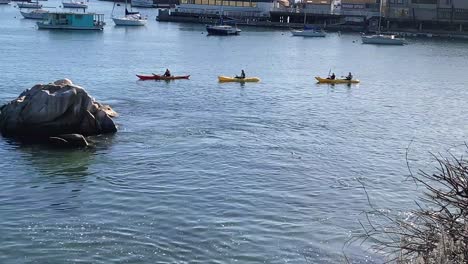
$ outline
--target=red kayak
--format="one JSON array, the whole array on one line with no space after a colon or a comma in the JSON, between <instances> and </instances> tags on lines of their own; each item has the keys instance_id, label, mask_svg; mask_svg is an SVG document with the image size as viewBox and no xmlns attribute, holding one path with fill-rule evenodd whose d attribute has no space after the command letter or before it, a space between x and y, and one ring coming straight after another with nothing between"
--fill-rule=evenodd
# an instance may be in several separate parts
<instances>
[{"instance_id":1,"label":"red kayak","mask_svg":"<svg viewBox=\"0 0 468 264\"><path fill-rule=\"evenodd\" d=\"M167 76L152 74L154 75L137 75L139 74L135 75L141 80L170 80L185 79L189 79L190 75L180 76Z\"/></svg>"}]
</instances>

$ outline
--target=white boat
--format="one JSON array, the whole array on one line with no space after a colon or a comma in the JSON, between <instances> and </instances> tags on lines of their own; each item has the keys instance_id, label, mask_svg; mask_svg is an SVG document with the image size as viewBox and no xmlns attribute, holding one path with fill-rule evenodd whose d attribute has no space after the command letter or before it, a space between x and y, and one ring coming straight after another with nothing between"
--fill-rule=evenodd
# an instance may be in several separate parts
<instances>
[{"instance_id":1,"label":"white boat","mask_svg":"<svg viewBox=\"0 0 468 264\"><path fill-rule=\"evenodd\" d=\"M115 17L114 15L115 1L112 11L112 18L116 26L142 26L146 25L147 21L147 18L142 17L139 12L136 12L128 11L127 6L127 0L125 0L125 15L121 17Z\"/></svg>"},{"instance_id":2,"label":"white boat","mask_svg":"<svg viewBox=\"0 0 468 264\"><path fill-rule=\"evenodd\" d=\"M67 2L62 2L63 9L64 8L84 8L84 9L88 8L88 6L85 2L81 2L72 0L73 1Z\"/></svg>"},{"instance_id":3,"label":"white boat","mask_svg":"<svg viewBox=\"0 0 468 264\"><path fill-rule=\"evenodd\" d=\"M36 2L20 2L22 3L17 3L18 8L33 8L37 9L42 8L42 4L40 4Z\"/></svg>"},{"instance_id":4,"label":"white boat","mask_svg":"<svg viewBox=\"0 0 468 264\"><path fill-rule=\"evenodd\" d=\"M327 34L323 31L319 31L311 29L312 30L306 29L304 30L292 30L291 32L293 36L313 37L325 37L326 35Z\"/></svg>"},{"instance_id":5,"label":"white boat","mask_svg":"<svg viewBox=\"0 0 468 264\"><path fill-rule=\"evenodd\" d=\"M382 7L383 1L381 1L380 4L379 17L377 34L373 35L366 36L366 35L362 36L362 43L365 44L389 45L404 45L406 41L405 40L404 38L399 38L394 35L387 35L381 34L380 29L381 31L381 21Z\"/></svg>"},{"instance_id":6,"label":"white boat","mask_svg":"<svg viewBox=\"0 0 468 264\"><path fill-rule=\"evenodd\" d=\"M131 6L134 7L141 7L150 8L154 6L153 0L131 0Z\"/></svg>"},{"instance_id":7,"label":"white boat","mask_svg":"<svg viewBox=\"0 0 468 264\"><path fill-rule=\"evenodd\" d=\"M35 19L42 20L46 18L49 11L48 11L41 9L36 9L29 12L21 11L20 10L21 15L26 19Z\"/></svg>"},{"instance_id":8,"label":"white boat","mask_svg":"<svg viewBox=\"0 0 468 264\"><path fill-rule=\"evenodd\" d=\"M365 44L372 44L391 45L404 45L405 43L405 39L403 38L399 38L394 35L389 35L377 34L379 35L362 36L362 43Z\"/></svg>"},{"instance_id":9,"label":"white boat","mask_svg":"<svg viewBox=\"0 0 468 264\"><path fill-rule=\"evenodd\" d=\"M142 26L146 25L147 21L147 19L146 18L142 18L140 14L129 14L131 15L126 15L123 17L114 17L112 18L116 26Z\"/></svg>"},{"instance_id":10,"label":"white boat","mask_svg":"<svg viewBox=\"0 0 468 264\"><path fill-rule=\"evenodd\" d=\"M0 4L8 4L12 1L9 0L0 0Z\"/></svg>"}]
</instances>

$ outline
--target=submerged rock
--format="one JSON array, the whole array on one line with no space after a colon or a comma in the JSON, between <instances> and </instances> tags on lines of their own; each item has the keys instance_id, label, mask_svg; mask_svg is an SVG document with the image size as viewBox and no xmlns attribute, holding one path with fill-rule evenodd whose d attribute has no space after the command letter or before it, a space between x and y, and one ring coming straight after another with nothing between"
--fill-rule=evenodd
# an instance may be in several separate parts
<instances>
[{"instance_id":1,"label":"submerged rock","mask_svg":"<svg viewBox=\"0 0 468 264\"><path fill-rule=\"evenodd\" d=\"M110 106L101 104L93 98L81 87L74 84L69 79L62 79L50 84L38 84L20 94L19 97L7 104L3 105L0 109L0 131L2 135L16 137L31 137L46 138L50 141L65 143L64 140L72 145L84 146L86 141L83 136L88 136L116 132L117 128L112 118L118 115Z\"/></svg>"}]
</instances>

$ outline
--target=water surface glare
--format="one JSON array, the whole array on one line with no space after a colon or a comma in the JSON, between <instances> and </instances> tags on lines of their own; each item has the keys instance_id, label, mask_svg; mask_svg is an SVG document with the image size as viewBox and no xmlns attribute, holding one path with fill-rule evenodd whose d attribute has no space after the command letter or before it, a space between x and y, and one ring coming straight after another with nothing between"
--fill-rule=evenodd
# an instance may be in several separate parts
<instances>
[{"instance_id":1,"label":"water surface glare","mask_svg":"<svg viewBox=\"0 0 468 264\"><path fill-rule=\"evenodd\" d=\"M358 34L332 34L322 39L293 38L287 31L245 28L239 37L206 37L203 25L155 22L156 9L141 9L142 13L149 16L148 26L141 28L114 27L110 17L112 3L92 1L90 10L104 12L108 22L103 32L58 32L37 30L33 21L22 19L14 5L0 6L0 103L7 102L32 85L67 77L83 87L98 100L111 104L121 116L116 120L120 128L116 135L98 137L96 147L88 150L63 151L37 146L23 146L4 138L0 139L0 263L307 263L343 263L343 245L360 227L358 220L362 211L370 209L358 179L365 183L374 202L381 208L406 210L416 193L412 184L404 181L407 175L405 151L411 139L410 163L416 168L432 169L429 152L443 151L466 141L468 93L464 78L468 64L468 43L442 40L409 40L409 45L401 47L383 47L360 44ZM313 76L327 74L331 69L338 77L350 71L363 83L351 86L316 85ZM192 74L191 80L172 82L136 81L136 73L162 73L167 66L174 74ZM378 254L366 252L364 246L354 245L344 250L353 263L381 263L383 259ZM218 84L217 75L237 75L244 68L248 76L259 76L263 80L256 84ZM52 0L44 2L47 6L59 6L60 2Z\"/></svg>"}]
</instances>

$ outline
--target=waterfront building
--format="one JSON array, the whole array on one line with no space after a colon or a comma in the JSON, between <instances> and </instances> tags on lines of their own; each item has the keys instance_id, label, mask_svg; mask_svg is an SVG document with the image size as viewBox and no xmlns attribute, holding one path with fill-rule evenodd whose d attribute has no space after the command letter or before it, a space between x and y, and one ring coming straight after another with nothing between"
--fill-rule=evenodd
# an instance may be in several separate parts
<instances>
[{"instance_id":1,"label":"waterfront building","mask_svg":"<svg viewBox=\"0 0 468 264\"><path fill-rule=\"evenodd\" d=\"M303 11L307 13L320 14L331 14L332 10L332 3L335 1L329 0L304 0L302 1L303 7Z\"/></svg>"},{"instance_id":2,"label":"waterfront building","mask_svg":"<svg viewBox=\"0 0 468 264\"><path fill-rule=\"evenodd\" d=\"M458 28L459 31L468 26L468 1L464 0L387 0L387 17L389 21L387 27L391 27L391 22L395 22L394 25L404 26L408 26L411 24L416 24L419 31L426 29L454 30L454 26Z\"/></svg>"},{"instance_id":3,"label":"waterfront building","mask_svg":"<svg viewBox=\"0 0 468 264\"><path fill-rule=\"evenodd\" d=\"M388 0L388 17L394 18L409 19L421 21L433 21L456 20L461 20L463 21L468 20L468 1L464 0Z\"/></svg>"},{"instance_id":4,"label":"waterfront building","mask_svg":"<svg viewBox=\"0 0 468 264\"><path fill-rule=\"evenodd\" d=\"M224 16L234 17L269 17L270 13L275 7L279 7L280 3L278 0L180 0L180 4L176 6L176 12L187 13L197 15L220 15L222 12Z\"/></svg>"}]
</instances>

